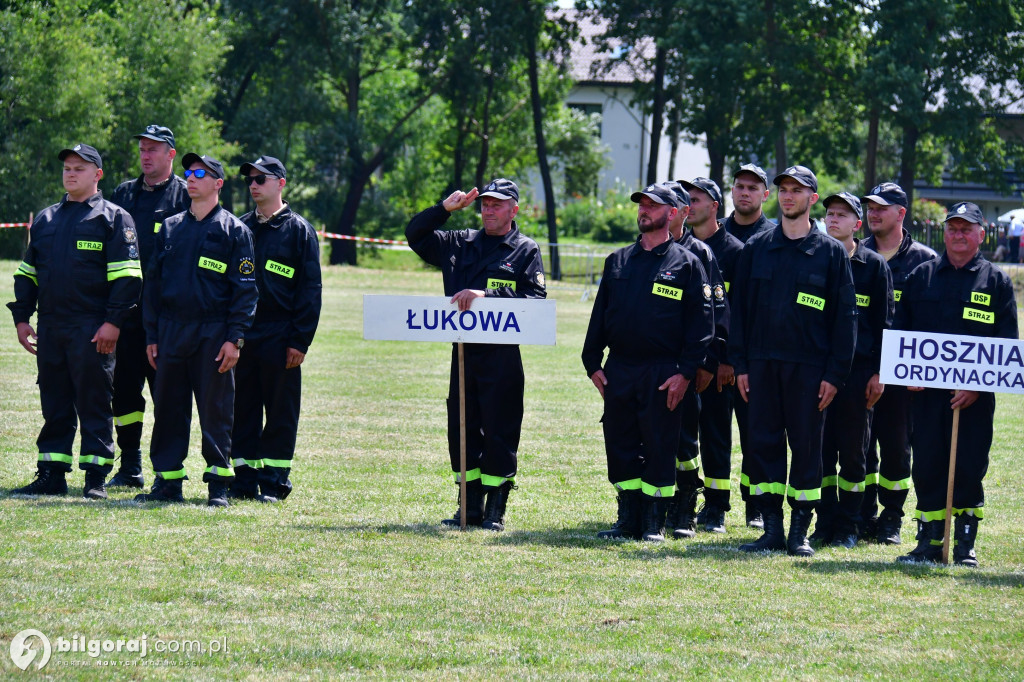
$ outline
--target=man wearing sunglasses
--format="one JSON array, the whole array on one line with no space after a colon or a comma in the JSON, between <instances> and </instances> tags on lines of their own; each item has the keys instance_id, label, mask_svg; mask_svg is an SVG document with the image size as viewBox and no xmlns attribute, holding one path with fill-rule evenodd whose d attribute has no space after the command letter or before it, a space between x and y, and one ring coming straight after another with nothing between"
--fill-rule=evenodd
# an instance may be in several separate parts
<instances>
[{"instance_id":1,"label":"man wearing sunglasses","mask_svg":"<svg viewBox=\"0 0 1024 682\"><path fill-rule=\"evenodd\" d=\"M286 181L284 164L274 157L262 156L253 162L242 165L240 171L257 208L240 218L253 234L259 300L253 325L247 334L247 346L236 367L235 417L232 435L232 454L235 474L228 497L271 502L284 499L293 490L289 477L295 447L301 396L301 366L317 328L321 306L321 277L319 244L315 230L281 198Z\"/></svg>"},{"instance_id":2,"label":"man wearing sunglasses","mask_svg":"<svg viewBox=\"0 0 1024 682\"><path fill-rule=\"evenodd\" d=\"M111 202L125 209L133 218L137 231L137 253L144 272L151 262L157 233L164 219L188 209L191 204L185 181L173 173L173 162L176 154L174 134L168 127L151 124L133 138L137 141L142 175L118 185L111 197ZM141 440L146 402L143 392L147 379L152 395L155 374L147 359L141 305L134 309L122 329L117 347L114 380L113 406L117 445L121 451L119 470L107 483L106 487L143 488Z\"/></svg>"},{"instance_id":3,"label":"man wearing sunglasses","mask_svg":"<svg viewBox=\"0 0 1024 682\"><path fill-rule=\"evenodd\" d=\"M40 398L44 423L36 442L39 450L36 480L11 492L30 495L67 495L66 473L72 470L72 451L77 427L81 426L80 468L85 471L84 498L105 499L104 481L113 464L111 397L116 347L120 329L138 302L143 275L137 258L135 226L127 212L102 198L97 186L103 174L101 155L90 145L80 144L60 152L58 158L63 164L63 183L66 193L60 202L41 211L32 222L28 248L14 276L15 301L10 304L20 344L37 359ZM29 323L32 315L37 312L38 335Z\"/></svg>"},{"instance_id":4,"label":"man wearing sunglasses","mask_svg":"<svg viewBox=\"0 0 1024 682\"><path fill-rule=\"evenodd\" d=\"M245 335L252 322L257 301L254 257L251 232L240 220L219 205L219 194L224 182L223 166L216 159L191 153L182 159L192 208L164 221L156 239L154 260L148 271L143 314L149 362L156 371L154 400L155 420L150 451L155 477L151 493L135 496L137 501L183 502L182 481L187 476L183 465L188 449L194 393L202 428L202 453L207 465L202 479L208 484L209 506L227 507L227 487L234 474L230 465L235 383L233 373Z\"/></svg>"}]
</instances>

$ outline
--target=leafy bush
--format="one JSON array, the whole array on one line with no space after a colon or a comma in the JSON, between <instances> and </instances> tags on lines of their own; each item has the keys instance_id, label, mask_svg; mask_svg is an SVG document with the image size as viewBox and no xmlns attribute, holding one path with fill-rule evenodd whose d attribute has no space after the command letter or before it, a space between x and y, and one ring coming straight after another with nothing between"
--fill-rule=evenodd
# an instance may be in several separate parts
<instances>
[{"instance_id":1,"label":"leafy bush","mask_svg":"<svg viewBox=\"0 0 1024 682\"><path fill-rule=\"evenodd\" d=\"M625 243L633 240L637 234L636 221L636 206L628 199L610 192L603 199L583 198L566 203L560 210L558 216L560 236L568 238L578 237L588 237L596 242L607 243Z\"/></svg>"}]
</instances>

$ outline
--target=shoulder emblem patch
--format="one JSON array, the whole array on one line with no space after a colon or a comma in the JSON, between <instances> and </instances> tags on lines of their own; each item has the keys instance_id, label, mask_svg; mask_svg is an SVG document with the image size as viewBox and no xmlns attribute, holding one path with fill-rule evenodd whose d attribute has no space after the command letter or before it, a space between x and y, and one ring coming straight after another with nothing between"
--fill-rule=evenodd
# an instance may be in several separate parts
<instances>
[{"instance_id":1,"label":"shoulder emblem patch","mask_svg":"<svg viewBox=\"0 0 1024 682\"><path fill-rule=\"evenodd\" d=\"M538 271L535 277L535 281L538 286L543 287L546 285L545 281L545 277L543 272Z\"/></svg>"},{"instance_id":2,"label":"shoulder emblem patch","mask_svg":"<svg viewBox=\"0 0 1024 682\"><path fill-rule=\"evenodd\" d=\"M131 244L136 242L137 238L136 231L134 227L124 227L123 230L123 236L125 243Z\"/></svg>"},{"instance_id":3,"label":"shoulder emblem patch","mask_svg":"<svg viewBox=\"0 0 1024 682\"><path fill-rule=\"evenodd\" d=\"M710 301L712 297L712 289L710 285L705 283L702 288L703 294L706 301Z\"/></svg>"},{"instance_id":4,"label":"shoulder emblem patch","mask_svg":"<svg viewBox=\"0 0 1024 682\"><path fill-rule=\"evenodd\" d=\"M245 275L250 275L254 273L255 269L254 263L252 259L247 257L240 258L239 269L240 274Z\"/></svg>"},{"instance_id":5,"label":"shoulder emblem patch","mask_svg":"<svg viewBox=\"0 0 1024 682\"><path fill-rule=\"evenodd\" d=\"M716 284L713 291L715 299L720 302L724 300L725 296L724 287L720 284Z\"/></svg>"}]
</instances>

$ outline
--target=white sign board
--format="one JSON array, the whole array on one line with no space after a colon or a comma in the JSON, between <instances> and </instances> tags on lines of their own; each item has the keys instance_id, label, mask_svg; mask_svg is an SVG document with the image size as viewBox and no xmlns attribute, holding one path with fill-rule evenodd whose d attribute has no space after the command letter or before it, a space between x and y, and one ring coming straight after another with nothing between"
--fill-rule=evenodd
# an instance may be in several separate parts
<instances>
[{"instance_id":1,"label":"white sign board","mask_svg":"<svg viewBox=\"0 0 1024 682\"><path fill-rule=\"evenodd\" d=\"M363 295L363 339L532 345L556 345L556 313L555 300L483 297L473 300L470 310L460 312L448 297Z\"/></svg>"},{"instance_id":2,"label":"white sign board","mask_svg":"<svg viewBox=\"0 0 1024 682\"><path fill-rule=\"evenodd\" d=\"M884 330L883 337L880 378L881 383L908 386L1024 394L1024 341L1007 339L892 330Z\"/></svg>"}]
</instances>

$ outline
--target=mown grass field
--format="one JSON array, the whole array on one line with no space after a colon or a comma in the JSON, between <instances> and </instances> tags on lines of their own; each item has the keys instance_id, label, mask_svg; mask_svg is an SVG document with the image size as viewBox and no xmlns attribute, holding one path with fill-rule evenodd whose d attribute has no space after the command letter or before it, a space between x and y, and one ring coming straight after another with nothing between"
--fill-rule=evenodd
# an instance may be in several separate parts
<instances>
[{"instance_id":1,"label":"mown grass field","mask_svg":"<svg viewBox=\"0 0 1024 682\"><path fill-rule=\"evenodd\" d=\"M757 533L742 526L741 509L729 512L729 533L657 545L599 542L593 536L614 518L614 494L606 480L598 396L582 369L579 354L591 306L573 292L558 292L558 346L523 348L528 382L518 485L510 501L509 531L503 533L443 531L437 523L455 508L455 491L447 465L444 407L450 349L446 345L362 341L362 294L438 294L441 278L435 272L325 268L325 307L319 333L304 367L304 403L292 497L277 507L242 502L222 511L208 509L195 423L183 506L136 505L128 491L113 492L106 503L81 499L82 473L71 474L68 498L11 498L5 491L30 481L40 420L33 359L18 346L12 325L0 340L0 677L74 679L644 679L1021 679L1024 675L1024 397L1000 396L986 511L978 542L981 569L897 566L892 560L912 546L912 529L905 525L902 548L863 544L853 550L823 549L811 560L744 555L735 549ZM27 627L55 638L124 639L148 636L149 655L57 652L43 671L20 672L7 656L10 640ZM226 641L226 653L155 653L156 641ZM6 261L0 272L12 273L17 263ZM11 279L1 289L11 301Z\"/></svg>"}]
</instances>

